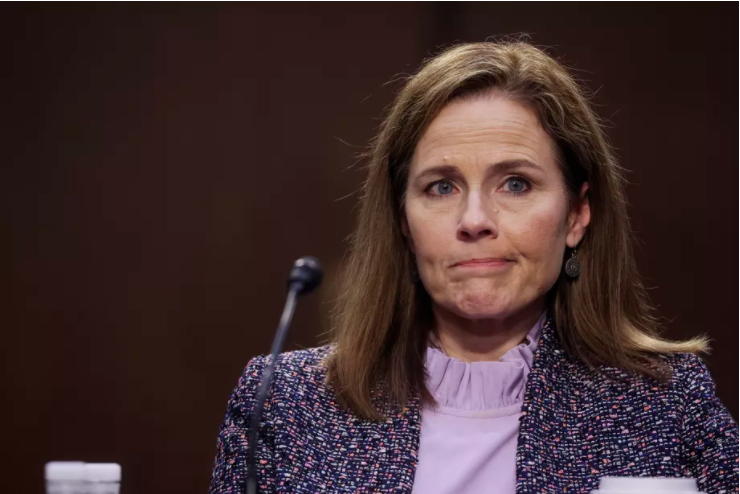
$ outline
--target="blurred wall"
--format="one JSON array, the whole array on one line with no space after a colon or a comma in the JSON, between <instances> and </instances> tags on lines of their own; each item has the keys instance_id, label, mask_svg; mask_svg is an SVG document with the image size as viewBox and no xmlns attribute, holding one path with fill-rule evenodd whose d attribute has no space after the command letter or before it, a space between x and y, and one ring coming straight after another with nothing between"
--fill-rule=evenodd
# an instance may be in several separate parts
<instances>
[{"instance_id":1,"label":"blurred wall","mask_svg":"<svg viewBox=\"0 0 740 494\"><path fill-rule=\"evenodd\" d=\"M324 342L336 271L353 225L361 168L349 168L372 135L402 78L443 45L525 31L536 44L550 46L594 91L598 112L611 123L609 133L628 172L632 222L640 240L637 260L673 339L707 332L714 340L710 364L722 401L738 417L737 324L738 85L737 4L647 4L418 3L412 4L176 4L4 5L0 7L2 47L2 208L7 226L3 248L2 363L4 373L3 442L16 472L4 478L4 492L42 493L43 463L55 459L121 462L125 493L206 492L217 432L229 394L250 356L267 352L283 304L287 271L295 257L316 254L328 268L323 289L301 301L289 340L289 350Z\"/></svg>"}]
</instances>

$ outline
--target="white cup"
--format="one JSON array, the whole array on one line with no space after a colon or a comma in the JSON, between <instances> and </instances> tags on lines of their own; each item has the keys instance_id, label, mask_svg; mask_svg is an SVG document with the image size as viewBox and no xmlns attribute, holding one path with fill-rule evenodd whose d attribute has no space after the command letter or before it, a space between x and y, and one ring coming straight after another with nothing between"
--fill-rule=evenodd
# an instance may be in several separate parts
<instances>
[{"instance_id":1,"label":"white cup","mask_svg":"<svg viewBox=\"0 0 740 494\"><path fill-rule=\"evenodd\" d=\"M600 488L592 493L605 494L695 494L700 492L695 479L691 478L667 477L603 477L600 481Z\"/></svg>"},{"instance_id":2,"label":"white cup","mask_svg":"<svg viewBox=\"0 0 740 494\"><path fill-rule=\"evenodd\" d=\"M85 466L85 478L87 490L87 494L119 494L120 490L121 472L121 466L116 463L87 463Z\"/></svg>"},{"instance_id":3,"label":"white cup","mask_svg":"<svg viewBox=\"0 0 740 494\"><path fill-rule=\"evenodd\" d=\"M46 490L47 494L80 494L85 492L84 466L84 462L59 462L55 461L46 463L45 468L45 474Z\"/></svg>"}]
</instances>

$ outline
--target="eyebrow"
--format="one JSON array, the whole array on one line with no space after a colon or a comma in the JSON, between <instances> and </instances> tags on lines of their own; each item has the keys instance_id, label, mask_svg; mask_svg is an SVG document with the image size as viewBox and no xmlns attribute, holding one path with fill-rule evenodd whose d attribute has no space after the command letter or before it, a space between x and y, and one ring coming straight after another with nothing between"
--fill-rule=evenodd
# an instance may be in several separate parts
<instances>
[{"instance_id":1,"label":"eyebrow","mask_svg":"<svg viewBox=\"0 0 740 494\"><path fill-rule=\"evenodd\" d=\"M505 160L489 166L486 171L486 177L496 173L508 173L523 169L538 170L543 170L540 166L526 159L515 159L511 160ZM441 175L454 175L459 174L459 170L457 166L451 165L438 165L426 169L419 174L415 179L421 179L428 176Z\"/></svg>"}]
</instances>

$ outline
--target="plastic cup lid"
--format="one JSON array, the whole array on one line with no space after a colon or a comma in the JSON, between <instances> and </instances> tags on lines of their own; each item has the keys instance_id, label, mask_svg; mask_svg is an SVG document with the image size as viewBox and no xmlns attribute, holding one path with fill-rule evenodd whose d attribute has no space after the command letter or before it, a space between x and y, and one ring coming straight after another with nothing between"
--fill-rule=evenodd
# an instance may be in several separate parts
<instances>
[{"instance_id":1,"label":"plastic cup lid","mask_svg":"<svg viewBox=\"0 0 740 494\"><path fill-rule=\"evenodd\" d=\"M84 470L85 466L85 462L60 461L46 462L45 469L45 478L48 480L83 480L85 475Z\"/></svg>"},{"instance_id":2,"label":"plastic cup lid","mask_svg":"<svg viewBox=\"0 0 740 494\"><path fill-rule=\"evenodd\" d=\"M664 493L683 494L696 493L700 492L697 486L696 480L692 478L668 477L603 477L600 481L599 492L631 492L635 494L646 493Z\"/></svg>"},{"instance_id":3,"label":"plastic cup lid","mask_svg":"<svg viewBox=\"0 0 740 494\"><path fill-rule=\"evenodd\" d=\"M84 469L84 477L86 481L109 482L120 482L121 478L121 466L116 463L86 463Z\"/></svg>"}]
</instances>

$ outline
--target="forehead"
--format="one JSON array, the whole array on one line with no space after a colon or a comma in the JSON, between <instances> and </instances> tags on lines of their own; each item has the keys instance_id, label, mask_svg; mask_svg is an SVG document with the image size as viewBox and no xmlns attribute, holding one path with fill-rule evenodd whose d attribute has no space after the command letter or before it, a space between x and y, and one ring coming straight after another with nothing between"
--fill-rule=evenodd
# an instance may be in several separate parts
<instances>
[{"instance_id":1,"label":"forehead","mask_svg":"<svg viewBox=\"0 0 740 494\"><path fill-rule=\"evenodd\" d=\"M542 165L555 161L555 146L553 141L541 125L535 112L522 104L497 94L486 94L454 101L443 108L424 133L418 143L414 155L413 162L420 163L445 161L461 155L500 155L509 158L526 158Z\"/></svg>"}]
</instances>

